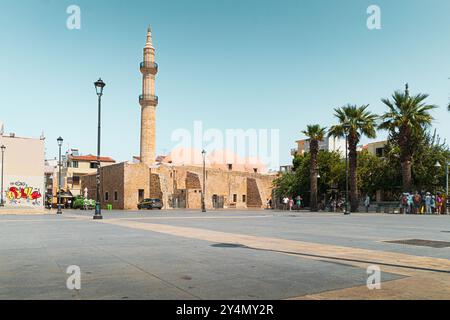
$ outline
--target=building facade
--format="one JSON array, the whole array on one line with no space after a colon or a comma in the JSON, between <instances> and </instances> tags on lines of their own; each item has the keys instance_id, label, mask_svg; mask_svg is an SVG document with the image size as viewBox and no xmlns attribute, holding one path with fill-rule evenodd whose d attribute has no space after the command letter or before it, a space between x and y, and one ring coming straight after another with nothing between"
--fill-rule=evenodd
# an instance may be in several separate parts
<instances>
[{"instance_id":1,"label":"building facade","mask_svg":"<svg viewBox=\"0 0 450 320\"><path fill-rule=\"evenodd\" d=\"M97 156L91 155L92 154L84 155L80 155L77 149L73 149L66 154L65 161L63 165L62 172L62 188L64 192L68 193L74 197L82 195L81 181L81 177L91 174L95 174L97 171ZM115 163L115 160L109 157L105 157L101 156L99 160L100 160L100 166L102 167L111 165Z\"/></svg>"},{"instance_id":2,"label":"building facade","mask_svg":"<svg viewBox=\"0 0 450 320\"><path fill-rule=\"evenodd\" d=\"M334 152L338 152L341 156L341 157L345 157L345 146L346 142L345 139L341 138L330 137L326 137L321 141L319 143L319 150ZM310 150L310 144L309 139L304 139L296 141L297 148L292 150L291 153L294 157L294 154L303 155Z\"/></svg>"},{"instance_id":3,"label":"building facade","mask_svg":"<svg viewBox=\"0 0 450 320\"><path fill-rule=\"evenodd\" d=\"M22 207L39 209L43 209L45 200L44 171L44 164L45 142L43 137L39 138L30 138L18 137L12 133L8 135L0 134L0 146L5 146L4 152L3 167L0 161L0 170L3 170L3 198L5 207Z\"/></svg>"}]
</instances>

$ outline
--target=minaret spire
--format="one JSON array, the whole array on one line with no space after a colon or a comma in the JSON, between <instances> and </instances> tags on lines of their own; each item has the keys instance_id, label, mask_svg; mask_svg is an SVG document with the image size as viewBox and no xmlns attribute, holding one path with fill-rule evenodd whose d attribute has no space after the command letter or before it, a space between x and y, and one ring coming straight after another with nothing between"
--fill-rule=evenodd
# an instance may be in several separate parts
<instances>
[{"instance_id":1,"label":"minaret spire","mask_svg":"<svg viewBox=\"0 0 450 320\"><path fill-rule=\"evenodd\" d=\"M142 82L142 95L138 98L141 106L141 135L140 158L141 162L149 165L153 165L155 161L156 137L156 107L158 104L158 98L155 94L155 80L158 70L158 66L155 62L155 50L152 43L152 37L151 28L149 27L147 31L147 40L143 52L143 61L139 67L143 77Z\"/></svg>"},{"instance_id":2,"label":"minaret spire","mask_svg":"<svg viewBox=\"0 0 450 320\"><path fill-rule=\"evenodd\" d=\"M154 49L152 42L152 31L150 26L148 26L147 33L147 39L145 48L149 48Z\"/></svg>"}]
</instances>

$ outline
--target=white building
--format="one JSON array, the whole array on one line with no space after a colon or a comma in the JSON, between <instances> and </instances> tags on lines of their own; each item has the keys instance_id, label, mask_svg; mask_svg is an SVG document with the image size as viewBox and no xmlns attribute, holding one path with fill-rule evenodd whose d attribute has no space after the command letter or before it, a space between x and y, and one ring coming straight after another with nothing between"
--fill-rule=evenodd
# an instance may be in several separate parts
<instances>
[{"instance_id":1,"label":"white building","mask_svg":"<svg viewBox=\"0 0 450 320\"><path fill-rule=\"evenodd\" d=\"M45 150L43 137L37 138L30 138L18 137L13 133L8 134L0 133L0 146L4 146L3 173L3 192L2 194L5 207L26 207L30 208L43 209L45 200L44 173L44 156ZM0 157L0 171L2 165ZM0 128L4 126L0 122Z\"/></svg>"},{"instance_id":2,"label":"white building","mask_svg":"<svg viewBox=\"0 0 450 320\"><path fill-rule=\"evenodd\" d=\"M322 141L319 142L319 150L334 152L340 152L341 157L345 157L345 147L346 143L344 138L325 137ZM305 139L296 141L297 145L297 149L292 149L292 155L296 154L302 155L310 150L310 146L309 139Z\"/></svg>"}]
</instances>

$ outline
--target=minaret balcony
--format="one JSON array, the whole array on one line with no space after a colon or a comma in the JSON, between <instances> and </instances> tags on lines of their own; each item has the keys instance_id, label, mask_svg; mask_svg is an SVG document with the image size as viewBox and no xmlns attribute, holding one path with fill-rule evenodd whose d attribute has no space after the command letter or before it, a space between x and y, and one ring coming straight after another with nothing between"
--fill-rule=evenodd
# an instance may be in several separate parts
<instances>
[{"instance_id":1,"label":"minaret balcony","mask_svg":"<svg viewBox=\"0 0 450 320\"><path fill-rule=\"evenodd\" d=\"M139 101L142 107L143 106L157 106L158 104L158 96L152 95L140 95L139 97Z\"/></svg>"},{"instance_id":2,"label":"minaret balcony","mask_svg":"<svg viewBox=\"0 0 450 320\"><path fill-rule=\"evenodd\" d=\"M142 73L147 73L156 74L158 71L158 64L154 62L151 62L145 61L140 63L140 69Z\"/></svg>"}]
</instances>

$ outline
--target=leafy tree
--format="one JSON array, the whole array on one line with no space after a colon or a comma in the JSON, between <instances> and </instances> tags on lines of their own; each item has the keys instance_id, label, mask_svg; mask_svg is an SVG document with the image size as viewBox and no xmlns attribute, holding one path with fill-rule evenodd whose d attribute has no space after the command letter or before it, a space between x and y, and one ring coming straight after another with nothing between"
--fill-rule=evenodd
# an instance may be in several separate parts
<instances>
[{"instance_id":1,"label":"leafy tree","mask_svg":"<svg viewBox=\"0 0 450 320\"><path fill-rule=\"evenodd\" d=\"M318 210L318 202L317 195L318 189L317 178L318 174L317 159L319 151L319 142L323 140L325 136L326 132L326 128L319 126L321 125L315 124L317 125L308 125L306 130L301 132L309 138L310 154L310 209L313 213Z\"/></svg>"},{"instance_id":2,"label":"leafy tree","mask_svg":"<svg viewBox=\"0 0 450 320\"><path fill-rule=\"evenodd\" d=\"M357 183L357 146L362 136L366 136L370 138L376 138L376 115L367 110L368 105L358 106L352 105L348 105L334 110L339 123L331 127L329 131L329 136L339 137L341 138L347 135L348 137L349 179L351 212L357 212L359 205Z\"/></svg>"},{"instance_id":3,"label":"leafy tree","mask_svg":"<svg viewBox=\"0 0 450 320\"><path fill-rule=\"evenodd\" d=\"M378 128L389 131L391 140L395 140L399 148L402 178L403 191L411 191L412 185L412 162L414 154L417 148L417 144L413 141L419 138L430 125L433 118L429 112L437 106L426 104L427 94L418 94L414 96L410 96L407 84L406 89L404 93L397 91L392 95L392 100L386 99L381 100L390 110L381 116L382 122Z\"/></svg>"}]
</instances>

